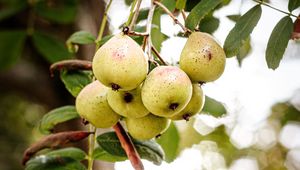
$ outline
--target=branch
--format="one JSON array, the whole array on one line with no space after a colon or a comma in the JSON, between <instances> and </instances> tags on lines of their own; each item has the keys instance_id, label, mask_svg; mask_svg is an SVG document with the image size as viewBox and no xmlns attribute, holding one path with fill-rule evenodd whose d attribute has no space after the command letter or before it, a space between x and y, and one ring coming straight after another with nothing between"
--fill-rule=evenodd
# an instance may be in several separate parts
<instances>
[{"instance_id":1,"label":"branch","mask_svg":"<svg viewBox=\"0 0 300 170\"><path fill-rule=\"evenodd\" d=\"M50 66L50 74L52 78L54 76L54 72L57 70L59 71L63 69L72 70L92 70L92 62L84 60L79 60L73 59L75 60L63 60L55 63Z\"/></svg>"},{"instance_id":2,"label":"branch","mask_svg":"<svg viewBox=\"0 0 300 170\"><path fill-rule=\"evenodd\" d=\"M138 17L140 7L142 0L138 0L138 1L136 5L135 11L130 24L129 26L129 30L133 30L134 26L134 24L135 24Z\"/></svg>"},{"instance_id":3,"label":"branch","mask_svg":"<svg viewBox=\"0 0 300 170\"><path fill-rule=\"evenodd\" d=\"M148 14L147 21L146 31L149 35L150 36L146 37L147 38L143 40L145 40L144 43L147 43L147 48L148 52L147 50L149 60L152 61L153 61L152 52L151 54L151 50L152 42L151 37L150 33L151 35L152 22L154 11L156 7L157 6L153 3L151 3L151 6ZM143 44L143 46L146 45L146 44Z\"/></svg>"},{"instance_id":4,"label":"branch","mask_svg":"<svg viewBox=\"0 0 300 170\"><path fill-rule=\"evenodd\" d=\"M181 11L182 16L184 20L185 21L187 17L183 8Z\"/></svg>"},{"instance_id":5,"label":"branch","mask_svg":"<svg viewBox=\"0 0 300 170\"><path fill-rule=\"evenodd\" d=\"M153 46L151 46L151 50L154 52L157 57L164 65L168 65L163 59L160 55L157 49Z\"/></svg>"},{"instance_id":6,"label":"branch","mask_svg":"<svg viewBox=\"0 0 300 170\"><path fill-rule=\"evenodd\" d=\"M183 30L185 33L187 32L190 33L193 32L187 28L181 23L179 21L172 13L170 10L161 3L156 0L154 0L154 1L153 3L157 5L163 9L173 20L175 24L179 25Z\"/></svg>"},{"instance_id":7,"label":"branch","mask_svg":"<svg viewBox=\"0 0 300 170\"><path fill-rule=\"evenodd\" d=\"M114 129L120 141L122 147L125 151L127 155L127 156L135 170L144 170L144 167L141 161L140 157L135 148L131 140L131 139L120 123L118 122L117 124L113 126Z\"/></svg>"}]
</instances>

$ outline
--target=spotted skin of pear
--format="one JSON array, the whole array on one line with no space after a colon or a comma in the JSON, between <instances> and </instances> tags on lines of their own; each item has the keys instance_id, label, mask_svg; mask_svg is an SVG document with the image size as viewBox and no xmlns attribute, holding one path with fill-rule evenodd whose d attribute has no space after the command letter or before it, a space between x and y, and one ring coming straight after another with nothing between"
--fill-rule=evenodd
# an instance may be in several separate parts
<instances>
[{"instance_id":1,"label":"spotted skin of pear","mask_svg":"<svg viewBox=\"0 0 300 170\"><path fill-rule=\"evenodd\" d=\"M224 51L220 45L216 41L212 36L206 33L198 32L193 32L189 37L181 53L180 58L179 64L181 69L185 71L193 82L198 82L200 83L213 81L219 78L223 73L225 68L226 56Z\"/></svg>"},{"instance_id":2,"label":"spotted skin of pear","mask_svg":"<svg viewBox=\"0 0 300 170\"><path fill-rule=\"evenodd\" d=\"M112 109L120 115L125 116L123 117L137 118L146 116L149 112L144 106L142 102L141 95L141 86L137 87L139 88L129 91L116 91L111 89L108 91L107 98L108 102Z\"/></svg>"},{"instance_id":3,"label":"spotted skin of pear","mask_svg":"<svg viewBox=\"0 0 300 170\"><path fill-rule=\"evenodd\" d=\"M147 77L142 87L142 100L145 107L152 113L158 116L169 117L179 112L184 109L184 108L188 103L191 98L192 94L192 84L189 78L184 71L177 67L173 66L158 66L151 71Z\"/></svg>"},{"instance_id":4,"label":"spotted skin of pear","mask_svg":"<svg viewBox=\"0 0 300 170\"><path fill-rule=\"evenodd\" d=\"M93 59L92 66L94 75L102 84L115 90L128 91L137 88L144 79L145 79L148 72L148 62L146 57L143 51L139 45L132 39L128 36L121 33L116 35L109 40L101 47L97 51Z\"/></svg>"},{"instance_id":5,"label":"spotted skin of pear","mask_svg":"<svg viewBox=\"0 0 300 170\"><path fill-rule=\"evenodd\" d=\"M186 120L190 120L188 119L201 111L204 105L205 99L205 97L202 89L200 85L198 84L193 84L193 90L192 97L187 106L180 112L171 117L170 118L170 119L175 120L181 120L185 119Z\"/></svg>"},{"instance_id":6,"label":"spotted skin of pear","mask_svg":"<svg viewBox=\"0 0 300 170\"><path fill-rule=\"evenodd\" d=\"M170 121L169 119L153 115L151 113L147 115L147 116L139 118L125 118L126 127L127 127L129 133L133 138L141 140L148 140L153 138L164 132L169 126L170 125Z\"/></svg>"},{"instance_id":7,"label":"spotted skin of pear","mask_svg":"<svg viewBox=\"0 0 300 170\"><path fill-rule=\"evenodd\" d=\"M76 99L76 109L80 116L85 119L93 125L98 128L106 128L111 127L117 123L120 118L120 115L119 115L112 110L108 104L107 99L107 93L109 88L108 88L102 84L98 81L94 81L83 88L80 92Z\"/></svg>"}]
</instances>

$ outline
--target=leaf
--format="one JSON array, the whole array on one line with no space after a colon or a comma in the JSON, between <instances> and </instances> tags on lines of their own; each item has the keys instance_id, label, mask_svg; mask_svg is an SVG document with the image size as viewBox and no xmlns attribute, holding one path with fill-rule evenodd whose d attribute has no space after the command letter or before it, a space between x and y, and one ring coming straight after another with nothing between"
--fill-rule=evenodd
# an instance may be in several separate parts
<instances>
[{"instance_id":1,"label":"leaf","mask_svg":"<svg viewBox=\"0 0 300 170\"><path fill-rule=\"evenodd\" d=\"M116 162L123 161L127 160L127 157L125 157L113 155L107 152L100 146L98 147L93 151L93 155L94 159L110 162Z\"/></svg>"},{"instance_id":2,"label":"leaf","mask_svg":"<svg viewBox=\"0 0 300 170\"><path fill-rule=\"evenodd\" d=\"M272 116L271 114L270 118L273 119L280 121L280 123L282 127L288 123L288 122L293 121L300 121L300 111L288 102L283 102L285 103L278 103L272 106Z\"/></svg>"},{"instance_id":3,"label":"leaf","mask_svg":"<svg viewBox=\"0 0 300 170\"><path fill-rule=\"evenodd\" d=\"M62 106L64 107L57 108L49 112L43 116L39 125L39 129L41 133L46 134L50 134L51 132L57 124L65 122L69 120L75 119L80 117L76 110L77 109L73 106Z\"/></svg>"},{"instance_id":4,"label":"leaf","mask_svg":"<svg viewBox=\"0 0 300 170\"><path fill-rule=\"evenodd\" d=\"M200 23L199 27L202 32L206 32L211 34L212 33L218 29L220 22L220 20L219 19L214 17L215 16L207 16L203 18Z\"/></svg>"},{"instance_id":5,"label":"leaf","mask_svg":"<svg viewBox=\"0 0 300 170\"><path fill-rule=\"evenodd\" d=\"M65 86L68 91L76 98L79 93L84 87L92 82L92 72L90 71L62 71L60 75L61 79Z\"/></svg>"},{"instance_id":6,"label":"leaf","mask_svg":"<svg viewBox=\"0 0 300 170\"><path fill-rule=\"evenodd\" d=\"M219 117L227 113L226 109L223 104L216 100L207 96L205 96L205 102L202 112L205 112L216 117Z\"/></svg>"},{"instance_id":7,"label":"leaf","mask_svg":"<svg viewBox=\"0 0 300 170\"><path fill-rule=\"evenodd\" d=\"M86 170L86 167L82 164L80 162L68 157L59 157L51 156L41 155L34 158L27 162L25 170Z\"/></svg>"},{"instance_id":8,"label":"leaf","mask_svg":"<svg viewBox=\"0 0 300 170\"><path fill-rule=\"evenodd\" d=\"M23 10L27 7L27 3L24 1L19 1L18 3L14 3L10 4L4 8L1 8L0 13L0 21L1 21L10 17L17 14Z\"/></svg>"},{"instance_id":9,"label":"leaf","mask_svg":"<svg viewBox=\"0 0 300 170\"><path fill-rule=\"evenodd\" d=\"M176 0L161 0L161 3L171 11L171 12L175 10L176 6Z\"/></svg>"},{"instance_id":10,"label":"leaf","mask_svg":"<svg viewBox=\"0 0 300 170\"><path fill-rule=\"evenodd\" d=\"M176 3L176 9L177 9L181 10L185 8L186 2L188 0L177 0Z\"/></svg>"},{"instance_id":11,"label":"leaf","mask_svg":"<svg viewBox=\"0 0 300 170\"><path fill-rule=\"evenodd\" d=\"M100 47L101 46L106 43L109 39L113 37L115 35L107 35L103 37L99 43ZM97 43L98 43L98 42L97 41Z\"/></svg>"},{"instance_id":12,"label":"leaf","mask_svg":"<svg viewBox=\"0 0 300 170\"><path fill-rule=\"evenodd\" d=\"M251 50L251 40L249 36L245 41L242 42L242 45L240 49L239 50L238 54L237 55L237 59L240 67L242 64L242 60L246 58L250 52Z\"/></svg>"},{"instance_id":13,"label":"leaf","mask_svg":"<svg viewBox=\"0 0 300 170\"><path fill-rule=\"evenodd\" d=\"M146 159L153 162L153 163L158 165L161 164L164 157L164 153L161 147L154 140L146 141L141 141L133 139L132 138L133 143L135 146L141 158ZM108 132L98 136L97 139L98 144L108 153L113 155L122 157L126 157L126 154L122 147L118 138L114 132Z\"/></svg>"},{"instance_id":14,"label":"leaf","mask_svg":"<svg viewBox=\"0 0 300 170\"><path fill-rule=\"evenodd\" d=\"M300 0L289 0L288 6L288 10L291 12L300 6Z\"/></svg>"},{"instance_id":15,"label":"leaf","mask_svg":"<svg viewBox=\"0 0 300 170\"><path fill-rule=\"evenodd\" d=\"M221 0L202 0L192 9L186 20L185 26L190 29L193 30L194 30L204 16L207 14L219 4L223 1Z\"/></svg>"},{"instance_id":16,"label":"leaf","mask_svg":"<svg viewBox=\"0 0 300 170\"><path fill-rule=\"evenodd\" d=\"M95 43L96 37L92 34L90 32L84 31L80 31L73 33L69 38L66 43L81 44L90 44Z\"/></svg>"},{"instance_id":17,"label":"leaf","mask_svg":"<svg viewBox=\"0 0 300 170\"><path fill-rule=\"evenodd\" d=\"M0 54L1 52L0 59L0 70L2 69L6 69L15 64L21 55L23 48L26 36L26 32L22 31L0 31Z\"/></svg>"},{"instance_id":18,"label":"leaf","mask_svg":"<svg viewBox=\"0 0 300 170\"><path fill-rule=\"evenodd\" d=\"M74 21L76 16L77 10L78 1L76 0L54 0L54 2L50 3L49 3L46 1L38 1L35 6L35 12L40 16L44 17L44 18L57 23L62 24L68 24Z\"/></svg>"},{"instance_id":19,"label":"leaf","mask_svg":"<svg viewBox=\"0 0 300 170\"><path fill-rule=\"evenodd\" d=\"M143 20L146 20L148 16L149 10L150 9L141 9L139 12L138 19L137 17L136 23L138 23ZM122 25L124 25L123 23Z\"/></svg>"},{"instance_id":20,"label":"leaf","mask_svg":"<svg viewBox=\"0 0 300 170\"><path fill-rule=\"evenodd\" d=\"M226 16L227 18L234 22L237 22L241 16L240 14L233 14L235 15L230 15Z\"/></svg>"},{"instance_id":21,"label":"leaf","mask_svg":"<svg viewBox=\"0 0 300 170\"><path fill-rule=\"evenodd\" d=\"M78 148L70 147L66 148L64 148L51 151L45 154L46 156L57 157L68 157L78 161L81 161L85 159L86 155L86 153L82 150Z\"/></svg>"},{"instance_id":22,"label":"leaf","mask_svg":"<svg viewBox=\"0 0 300 170\"><path fill-rule=\"evenodd\" d=\"M51 35L46 34L41 32L34 32L33 37L32 35L33 41L33 43L38 52L48 61L51 63L52 63L66 59L69 59L73 57L71 57L71 53L69 53L67 49L64 45L64 43L58 40Z\"/></svg>"},{"instance_id":23,"label":"leaf","mask_svg":"<svg viewBox=\"0 0 300 170\"><path fill-rule=\"evenodd\" d=\"M179 133L174 123L171 123L168 129L157 139L156 140L161 146L163 149L165 153L165 158L166 162L170 163L171 162L176 158L178 154L179 140L180 140Z\"/></svg>"},{"instance_id":24,"label":"leaf","mask_svg":"<svg viewBox=\"0 0 300 170\"><path fill-rule=\"evenodd\" d=\"M239 49L242 45L243 40L246 40L250 35L254 28L257 24L261 16L261 14L262 10L260 5L256 5L256 6L252 8L246 13L242 16L240 18L236 23L232 30L229 33L225 41L224 46L224 50L228 58L236 55L237 54Z\"/></svg>"},{"instance_id":25,"label":"leaf","mask_svg":"<svg viewBox=\"0 0 300 170\"><path fill-rule=\"evenodd\" d=\"M160 21L161 15L161 11L157 9L156 9L153 16L153 19L151 33L151 38L153 46L160 52L162 43L164 41L168 38L168 36L162 33L161 30L161 25Z\"/></svg>"},{"instance_id":26,"label":"leaf","mask_svg":"<svg viewBox=\"0 0 300 170\"><path fill-rule=\"evenodd\" d=\"M288 16L284 17L278 22L274 28L268 41L266 52L266 59L268 67L274 70L278 67L286 48L288 44L288 42L292 34L293 30L293 23L292 19Z\"/></svg>"}]
</instances>

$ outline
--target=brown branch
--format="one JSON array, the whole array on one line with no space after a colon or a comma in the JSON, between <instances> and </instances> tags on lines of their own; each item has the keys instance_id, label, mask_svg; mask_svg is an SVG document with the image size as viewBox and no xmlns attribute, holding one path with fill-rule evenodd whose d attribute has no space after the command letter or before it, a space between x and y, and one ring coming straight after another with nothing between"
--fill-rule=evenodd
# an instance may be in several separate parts
<instances>
[{"instance_id":1,"label":"brown branch","mask_svg":"<svg viewBox=\"0 0 300 170\"><path fill-rule=\"evenodd\" d=\"M151 46L151 50L154 52L157 57L163 64L164 65L168 65L163 59L160 55L157 49L153 46Z\"/></svg>"},{"instance_id":2,"label":"brown branch","mask_svg":"<svg viewBox=\"0 0 300 170\"><path fill-rule=\"evenodd\" d=\"M128 35L133 36L143 36L144 37L149 36L149 33L145 32L140 32L130 31L129 30Z\"/></svg>"},{"instance_id":3,"label":"brown branch","mask_svg":"<svg viewBox=\"0 0 300 170\"><path fill-rule=\"evenodd\" d=\"M183 30L185 33L187 32L190 33L193 32L187 28L181 23L179 21L172 13L170 10L161 3L156 0L154 0L154 1L153 3L157 5L163 9L173 20L175 24L179 25Z\"/></svg>"},{"instance_id":4,"label":"brown branch","mask_svg":"<svg viewBox=\"0 0 300 170\"><path fill-rule=\"evenodd\" d=\"M182 16L184 20L185 22L187 17L186 15L184 9L182 9L181 12Z\"/></svg>"},{"instance_id":5,"label":"brown branch","mask_svg":"<svg viewBox=\"0 0 300 170\"><path fill-rule=\"evenodd\" d=\"M63 69L72 70L92 70L92 63L91 61L81 60L77 60L73 59L75 60L65 60L57 62L51 65L49 71L50 69L50 74L52 78L54 76L54 72L57 70L59 71Z\"/></svg>"},{"instance_id":6,"label":"brown branch","mask_svg":"<svg viewBox=\"0 0 300 170\"><path fill-rule=\"evenodd\" d=\"M127 155L127 156L135 170L144 170L144 167L141 161L140 157L135 148L131 139L120 123L119 121L117 124L113 126L114 129L116 133L118 138L120 141L122 147L125 151Z\"/></svg>"}]
</instances>

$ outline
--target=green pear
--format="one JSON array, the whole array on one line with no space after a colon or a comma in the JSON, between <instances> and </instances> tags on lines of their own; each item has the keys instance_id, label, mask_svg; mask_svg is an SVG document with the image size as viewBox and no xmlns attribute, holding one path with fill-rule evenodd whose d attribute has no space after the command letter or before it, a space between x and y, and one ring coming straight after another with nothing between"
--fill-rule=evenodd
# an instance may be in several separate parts
<instances>
[{"instance_id":1,"label":"green pear","mask_svg":"<svg viewBox=\"0 0 300 170\"><path fill-rule=\"evenodd\" d=\"M141 94L143 103L146 108L152 113L158 116L167 117L171 116L179 112L184 109L184 108L188 103L191 98L192 94L192 84L189 78L184 71L177 67L173 66L158 66L151 71L147 77L143 85Z\"/></svg>"},{"instance_id":2,"label":"green pear","mask_svg":"<svg viewBox=\"0 0 300 170\"><path fill-rule=\"evenodd\" d=\"M198 84L193 84L193 90L191 99L188 104L182 111L178 113L173 116L169 117L170 119L175 120L183 120L181 119L189 120L189 118L198 113L202 110L203 106L204 106L205 98L203 91L200 85Z\"/></svg>"},{"instance_id":3,"label":"green pear","mask_svg":"<svg viewBox=\"0 0 300 170\"><path fill-rule=\"evenodd\" d=\"M111 109L107 101L107 93L109 89L98 81L94 81L83 88L80 92L76 99L76 109L80 116L88 121L93 125L98 128L107 128L112 126L116 124L120 118L120 116Z\"/></svg>"},{"instance_id":4,"label":"green pear","mask_svg":"<svg viewBox=\"0 0 300 170\"><path fill-rule=\"evenodd\" d=\"M141 95L141 86L137 87L139 88L129 91L116 91L111 89L108 91L107 98L109 104L113 110L124 117L137 118L146 116L149 112L144 106L142 102Z\"/></svg>"},{"instance_id":5,"label":"green pear","mask_svg":"<svg viewBox=\"0 0 300 170\"><path fill-rule=\"evenodd\" d=\"M170 124L170 120L169 119L153 115L151 113L147 115L147 116L139 118L125 118L125 121L127 129L129 133L133 138L141 140L148 140L152 138L157 136L162 133L168 128Z\"/></svg>"},{"instance_id":6,"label":"green pear","mask_svg":"<svg viewBox=\"0 0 300 170\"><path fill-rule=\"evenodd\" d=\"M116 35L109 40L101 47L97 51L94 57L92 64L93 72L96 78L103 84L108 87L110 87L114 90L128 91L137 88L145 78L148 72L148 61L146 56L141 47L132 39L128 36L121 33Z\"/></svg>"},{"instance_id":7,"label":"green pear","mask_svg":"<svg viewBox=\"0 0 300 170\"><path fill-rule=\"evenodd\" d=\"M206 33L198 32L193 32L189 37L183 49L181 54L179 63L181 69L185 71L193 82L197 82L201 83L214 81L220 77L224 71L226 59L225 53L221 46L216 42L212 36Z\"/></svg>"}]
</instances>

